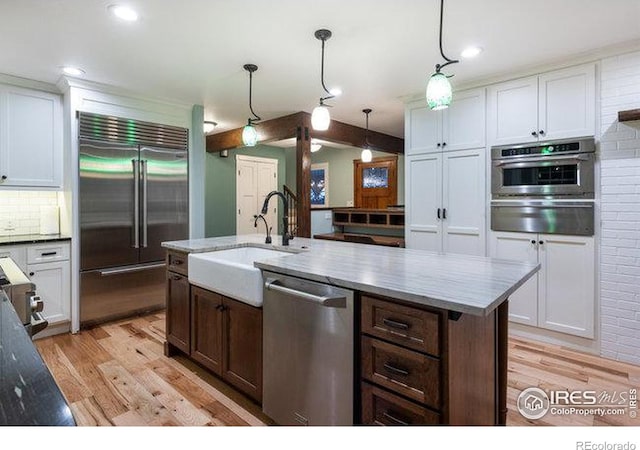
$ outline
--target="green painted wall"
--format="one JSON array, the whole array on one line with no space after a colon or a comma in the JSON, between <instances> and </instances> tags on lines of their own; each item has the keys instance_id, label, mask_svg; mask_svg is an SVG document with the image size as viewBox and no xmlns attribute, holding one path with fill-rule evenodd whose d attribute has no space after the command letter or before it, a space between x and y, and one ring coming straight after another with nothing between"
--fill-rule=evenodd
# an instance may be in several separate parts
<instances>
[{"instance_id":1,"label":"green painted wall","mask_svg":"<svg viewBox=\"0 0 640 450\"><path fill-rule=\"evenodd\" d=\"M206 158L205 224L205 237L236 235L236 185L235 170L236 164L235 155L246 155L278 159L278 190L282 191L282 184L286 181L287 163L285 156L285 149L263 145L259 145L255 147L247 147L229 151L229 156L225 158L220 157L218 153L207 153ZM279 206L279 212L283 209ZM282 202L278 200L281 207ZM278 222L281 223L281 216ZM295 163L293 168L295 172Z\"/></svg>"},{"instance_id":2,"label":"green painted wall","mask_svg":"<svg viewBox=\"0 0 640 450\"><path fill-rule=\"evenodd\" d=\"M360 158L361 150L354 148L334 148L323 146L321 150L312 154L312 164L327 162L329 165L329 207L344 207L348 206L348 201L353 201L353 160ZM397 204L404 204L404 155L398 155L398 189ZM373 151L373 158L379 157L390 156L390 154L376 151Z\"/></svg>"}]
</instances>

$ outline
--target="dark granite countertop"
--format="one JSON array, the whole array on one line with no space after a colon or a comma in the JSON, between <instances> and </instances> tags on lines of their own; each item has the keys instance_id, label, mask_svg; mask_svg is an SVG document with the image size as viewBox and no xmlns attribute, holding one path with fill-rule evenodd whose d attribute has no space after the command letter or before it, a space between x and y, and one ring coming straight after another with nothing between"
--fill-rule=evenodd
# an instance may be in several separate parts
<instances>
[{"instance_id":1,"label":"dark granite countertop","mask_svg":"<svg viewBox=\"0 0 640 450\"><path fill-rule=\"evenodd\" d=\"M0 425L21 426L50 425L55 426L76 425L67 403L56 383L26 331L7 296L0 289Z\"/></svg>"},{"instance_id":2,"label":"dark granite countertop","mask_svg":"<svg viewBox=\"0 0 640 450\"><path fill-rule=\"evenodd\" d=\"M0 236L0 246L5 245L26 244L33 243L50 242L70 240L72 238L69 236L59 234L49 235L31 234L26 235L20 235L4 236Z\"/></svg>"}]
</instances>

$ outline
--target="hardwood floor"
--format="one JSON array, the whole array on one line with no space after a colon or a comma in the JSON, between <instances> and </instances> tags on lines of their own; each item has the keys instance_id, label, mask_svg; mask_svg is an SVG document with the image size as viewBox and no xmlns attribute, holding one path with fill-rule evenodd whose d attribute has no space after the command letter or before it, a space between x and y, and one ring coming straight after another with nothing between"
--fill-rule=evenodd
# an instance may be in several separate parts
<instances>
[{"instance_id":1,"label":"hardwood floor","mask_svg":"<svg viewBox=\"0 0 640 450\"><path fill-rule=\"evenodd\" d=\"M258 406L185 358L166 358L163 353L165 329L165 314L159 313L111 323L73 335L67 334L36 340L36 345L68 401L79 425L133 426L152 425L263 425L271 423ZM537 386L546 389L591 389L597 391L620 391L640 387L640 367L617 362L556 346L511 337L509 344L508 425L640 425L640 419L624 416L556 416L548 414L540 420L528 420L521 416L514 405L518 396L525 387Z\"/></svg>"}]
</instances>

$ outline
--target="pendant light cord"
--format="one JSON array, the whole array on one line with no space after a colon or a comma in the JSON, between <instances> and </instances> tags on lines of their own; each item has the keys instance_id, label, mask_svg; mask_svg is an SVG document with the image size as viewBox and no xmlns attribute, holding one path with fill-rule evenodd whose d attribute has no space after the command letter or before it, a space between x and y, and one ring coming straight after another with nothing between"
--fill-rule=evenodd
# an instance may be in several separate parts
<instances>
[{"instance_id":1,"label":"pendant light cord","mask_svg":"<svg viewBox=\"0 0 640 450\"><path fill-rule=\"evenodd\" d=\"M324 81L324 63L325 43L325 39L322 39L321 66L321 84L326 93L329 94L327 97L321 97L320 100L320 104L322 105L324 100L328 100L334 98L334 96L327 88Z\"/></svg>"},{"instance_id":2,"label":"pendant light cord","mask_svg":"<svg viewBox=\"0 0 640 450\"><path fill-rule=\"evenodd\" d=\"M368 140L369 134L369 115L372 111L372 110L368 108L361 111L366 114L366 119L365 140L365 148L370 149L371 145L370 145Z\"/></svg>"},{"instance_id":3,"label":"pendant light cord","mask_svg":"<svg viewBox=\"0 0 640 450\"><path fill-rule=\"evenodd\" d=\"M251 113L255 116L255 119L249 118L248 120L248 124L250 125L257 122L261 120L260 116L257 115L254 111L252 107L252 77L253 71L249 70L250 83L249 90L249 105Z\"/></svg>"},{"instance_id":4,"label":"pendant light cord","mask_svg":"<svg viewBox=\"0 0 640 450\"><path fill-rule=\"evenodd\" d=\"M443 51L442 39L443 31L443 16L444 0L441 0L440 15L440 21L439 42L439 46L441 55L447 62L443 64L436 64L436 72L440 72L441 69L450 64L458 63L460 60L453 60L446 57Z\"/></svg>"}]
</instances>

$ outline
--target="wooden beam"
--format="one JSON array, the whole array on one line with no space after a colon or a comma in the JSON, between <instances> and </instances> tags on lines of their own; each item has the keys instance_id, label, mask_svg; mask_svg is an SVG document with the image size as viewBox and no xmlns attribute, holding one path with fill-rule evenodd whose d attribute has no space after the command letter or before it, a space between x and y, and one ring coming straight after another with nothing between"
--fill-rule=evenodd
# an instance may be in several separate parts
<instances>
[{"instance_id":1,"label":"wooden beam","mask_svg":"<svg viewBox=\"0 0 640 450\"><path fill-rule=\"evenodd\" d=\"M259 138L259 144L295 137L297 128L302 122L304 112L299 112L287 116L263 121L256 125ZM243 127L223 132L209 135L206 138L206 151L213 153L244 146L242 139L242 133Z\"/></svg>"},{"instance_id":2,"label":"wooden beam","mask_svg":"<svg viewBox=\"0 0 640 450\"><path fill-rule=\"evenodd\" d=\"M621 122L640 120L640 109L632 109L634 110L619 111L618 114L618 121Z\"/></svg>"},{"instance_id":3,"label":"wooden beam","mask_svg":"<svg viewBox=\"0 0 640 450\"><path fill-rule=\"evenodd\" d=\"M310 130L311 137L349 145L361 148L365 146L365 139L366 129L334 120L331 120L329 129L325 131ZM368 136L368 142L371 149L386 152L400 154L404 154L404 139L378 132L369 129ZM304 113L309 117L309 113Z\"/></svg>"},{"instance_id":4,"label":"wooden beam","mask_svg":"<svg viewBox=\"0 0 640 450\"><path fill-rule=\"evenodd\" d=\"M311 218L310 214L311 208L310 201L311 179L311 141L309 131L311 127L310 115L305 113L301 117L302 121L296 132L296 174L297 208L298 236L311 238Z\"/></svg>"}]
</instances>

